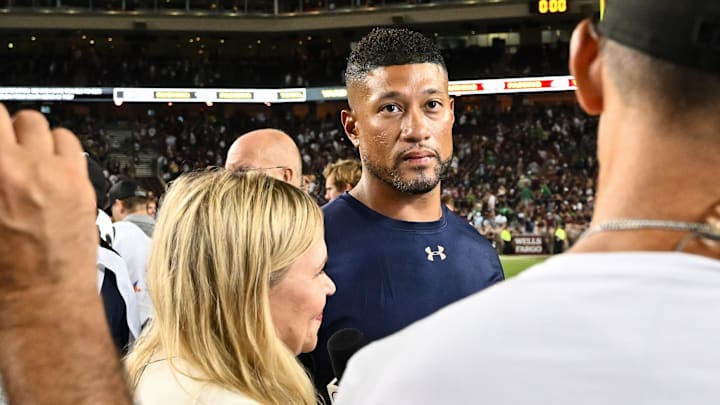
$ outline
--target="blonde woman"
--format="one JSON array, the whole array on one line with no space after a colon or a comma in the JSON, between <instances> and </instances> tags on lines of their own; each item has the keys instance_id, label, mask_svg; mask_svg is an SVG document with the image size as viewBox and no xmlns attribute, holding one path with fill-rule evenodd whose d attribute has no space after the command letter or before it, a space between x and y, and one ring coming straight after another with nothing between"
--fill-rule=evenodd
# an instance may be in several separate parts
<instances>
[{"instance_id":1,"label":"blonde woman","mask_svg":"<svg viewBox=\"0 0 720 405\"><path fill-rule=\"evenodd\" d=\"M291 185L258 173L232 173L227 170L189 174L176 180L167 194L155 229L153 247L148 270L148 286L156 311L154 318L126 360L130 381L134 387L136 401L141 404L260 404L264 405L317 404L317 399L309 377L296 359L296 354L314 350L326 298L335 292L335 286L323 270L327 256L323 235L323 218L318 206L306 193Z\"/></svg>"}]
</instances>

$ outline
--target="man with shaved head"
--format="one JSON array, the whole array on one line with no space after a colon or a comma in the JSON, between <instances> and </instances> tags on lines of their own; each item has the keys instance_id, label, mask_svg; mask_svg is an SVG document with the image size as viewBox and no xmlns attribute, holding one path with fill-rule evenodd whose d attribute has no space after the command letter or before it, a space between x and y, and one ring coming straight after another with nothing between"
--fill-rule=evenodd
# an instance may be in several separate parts
<instances>
[{"instance_id":1,"label":"man with shaved head","mask_svg":"<svg viewBox=\"0 0 720 405\"><path fill-rule=\"evenodd\" d=\"M235 140L228 150L225 166L227 170L260 170L269 176L285 181L298 187L302 186L302 159L298 148L292 138L287 134L279 130L266 128L252 131L242 135Z\"/></svg>"}]
</instances>

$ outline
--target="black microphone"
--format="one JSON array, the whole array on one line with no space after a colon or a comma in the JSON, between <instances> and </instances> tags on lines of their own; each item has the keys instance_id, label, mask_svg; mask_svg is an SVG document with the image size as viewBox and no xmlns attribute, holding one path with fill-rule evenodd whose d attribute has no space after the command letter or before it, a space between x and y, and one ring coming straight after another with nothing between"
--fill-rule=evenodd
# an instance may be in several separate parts
<instances>
[{"instance_id":1,"label":"black microphone","mask_svg":"<svg viewBox=\"0 0 720 405\"><path fill-rule=\"evenodd\" d=\"M346 328L335 332L329 339L327 343L327 348L332 368L336 377L327 386L328 393L332 403L334 403L335 397L337 395L339 382L351 357L364 346L369 342L363 333L356 329Z\"/></svg>"}]
</instances>

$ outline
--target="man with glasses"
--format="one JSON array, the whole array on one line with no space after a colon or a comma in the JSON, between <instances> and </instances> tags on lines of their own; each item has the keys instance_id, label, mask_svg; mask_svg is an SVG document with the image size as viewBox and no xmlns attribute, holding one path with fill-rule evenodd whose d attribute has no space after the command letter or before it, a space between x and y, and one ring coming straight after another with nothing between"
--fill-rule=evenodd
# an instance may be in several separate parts
<instances>
[{"instance_id":1,"label":"man with glasses","mask_svg":"<svg viewBox=\"0 0 720 405\"><path fill-rule=\"evenodd\" d=\"M229 170L261 170L267 175L284 181L298 187L302 187L302 159L298 147L290 136L279 130L266 128L252 131L238 137L229 148L226 159L225 168Z\"/></svg>"}]
</instances>

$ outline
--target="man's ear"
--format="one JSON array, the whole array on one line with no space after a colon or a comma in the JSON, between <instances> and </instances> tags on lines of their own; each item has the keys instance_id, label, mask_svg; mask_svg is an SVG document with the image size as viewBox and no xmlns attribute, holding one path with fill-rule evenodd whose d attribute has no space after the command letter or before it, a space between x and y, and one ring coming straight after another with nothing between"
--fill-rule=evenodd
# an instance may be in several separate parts
<instances>
[{"instance_id":1,"label":"man's ear","mask_svg":"<svg viewBox=\"0 0 720 405\"><path fill-rule=\"evenodd\" d=\"M126 209L123 202L119 199L115 201L115 205L116 203L118 207L118 211L122 214L126 213Z\"/></svg>"},{"instance_id":2,"label":"man's ear","mask_svg":"<svg viewBox=\"0 0 720 405\"><path fill-rule=\"evenodd\" d=\"M356 119L355 119L353 111L344 109L341 112L341 122L347 137L351 141L356 149L359 145L359 139Z\"/></svg>"},{"instance_id":3,"label":"man's ear","mask_svg":"<svg viewBox=\"0 0 720 405\"><path fill-rule=\"evenodd\" d=\"M455 117L454 110L455 106L454 103L454 99L451 95L450 98L449 104L451 116L452 122L454 125Z\"/></svg>"},{"instance_id":4,"label":"man's ear","mask_svg":"<svg viewBox=\"0 0 720 405\"><path fill-rule=\"evenodd\" d=\"M302 188L303 184L303 176L299 173L294 173L292 169L285 167L282 173L282 179L287 183L292 184L298 187Z\"/></svg>"},{"instance_id":5,"label":"man's ear","mask_svg":"<svg viewBox=\"0 0 720 405\"><path fill-rule=\"evenodd\" d=\"M572 36L570 46L570 59L569 68L576 81L576 95L581 106L589 115L597 115L603 112L604 99L603 94L603 60L600 54L600 40L589 19L584 19L575 29Z\"/></svg>"},{"instance_id":6,"label":"man's ear","mask_svg":"<svg viewBox=\"0 0 720 405\"><path fill-rule=\"evenodd\" d=\"M113 222L121 220L120 218L116 218L116 216L119 217L124 214L124 207L121 200L117 199L116 199L110 207L110 216Z\"/></svg>"}]
</instances>

